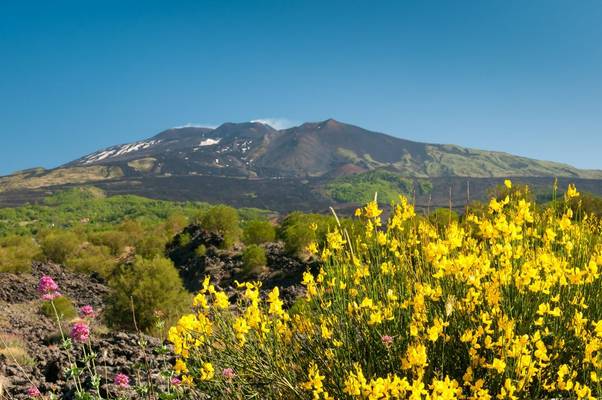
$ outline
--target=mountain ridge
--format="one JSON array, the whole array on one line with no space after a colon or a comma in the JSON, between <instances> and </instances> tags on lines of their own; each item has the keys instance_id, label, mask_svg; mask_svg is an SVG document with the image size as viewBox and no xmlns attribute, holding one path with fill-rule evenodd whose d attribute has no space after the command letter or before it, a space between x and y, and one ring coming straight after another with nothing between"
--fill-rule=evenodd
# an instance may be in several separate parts
<instances>
[{"instance_id":1,"label":"mountain ridge","mask_svg":"<svg viewBox=\"0 0 602 400\"><path fill-rule=\"evenodd\" d=\"M80 185L93 185L114 194L137 194L160 199L214 201L245 206L278 209L324 209L327 205L358 202L363 191L413 194L418 187L425 203L430 202L431 197L446 205L450 188L472 181L472 186L482 188L479 193L484 197L487 186L496 185L506 177L520 178L539 187L555 178L577 181L590 180L587 184L593 192L602 194L602 170L582 170L566 164L537 160L502 152L480 150L453 145L425 143L404 139L329 119L279 130L261 122L225 123L217 127L181 127L168 129L142 140L104 148L52 169L29 168L0 178L0 205L39 200L47 193ZM465 189L457 189L458 195Z\"/></svg>"},{"instance_id":2,"label":"mountain ridge","mask_svg":"<svg viewBox=\"0 0 602 400\"><path fill-rule=\"evenodd\" d=\"M161 132L147 139L106 148L89 154L61 166L68 167L99 164L104 165L151 157L156 158L161 173L181 174L192 173L248 177L310 177L325 176L340 168L355 166L353 170L365 171L381 168L389 169L407 177L426 177L459 176L482 177L524 176L541 177L545 176L591 178L602 178L602 171L579 169L567 164L513 155L506 152L482 150L450 144L425 143L401 138L329 119L321 122L307 122L295 127L278 130L263 122L224 123L215 128L193 127L172 128Z\"/></svg>"}]
</instances>

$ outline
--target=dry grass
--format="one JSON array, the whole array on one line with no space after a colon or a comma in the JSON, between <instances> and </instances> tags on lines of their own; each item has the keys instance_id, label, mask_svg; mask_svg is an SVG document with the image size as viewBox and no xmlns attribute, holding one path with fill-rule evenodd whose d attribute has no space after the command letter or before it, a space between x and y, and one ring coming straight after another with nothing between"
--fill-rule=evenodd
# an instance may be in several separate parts
<instances>
[{"instance_id":1,"label":"dry grass","mask_svg":"<svg viewBox=\"0 0 602 400\"><path fill-rule=\"evenodd\" d=\"M21 337L14 335L0 334L0 355L5 356L8 363L15 365L27 365L29 366L34 365L34 361L26 350L26 345Z\"/></svg>"},{"instance_id":2,"label":"dry grass","mask_svg":"<svg viewBox=\"0 0 602 400\"><path fill-rule=\"evenodd\" d=\"M0 178L0 192L9 190L22 189L32 189L69 183L84 183L94 181L104 180L123 176L123 172L119 167L95 166L77 167L56 169L49 172L39 173L23 173Z\"/></svg>"}]
</instances>

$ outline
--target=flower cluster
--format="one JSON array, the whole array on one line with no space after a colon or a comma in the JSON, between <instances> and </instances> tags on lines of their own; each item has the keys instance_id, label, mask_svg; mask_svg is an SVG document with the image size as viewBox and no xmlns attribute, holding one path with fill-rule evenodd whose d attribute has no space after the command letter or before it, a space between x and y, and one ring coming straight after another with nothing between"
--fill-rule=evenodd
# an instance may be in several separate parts
<instances>
[{"instance_id":1,"label":"flower cluster","mask_svg":"<svg viewBox=\"0 0 602 400\"><path fill-rule=\"evenodd\" d=\"M59 287L53 279L53 278L47 275L43 275L39 281L37 290L43 300L50 301L60 296Z\"/></svg>"},{"instance_id":2,"label":"flower cluster","mask_svg":"<svg viewBox=\"0 0 602 400\"><path fill-rule=\"evenodd\" d=\"M78 321L73 324L71 328L70 335L71 339L75 341L75 342L84 343L88 341L90 337L90 330L88 325L84 322Z\"/></svg>"},{"instance_id":3,"label":"flower cluster","mask_svg":"<svg viewBox=\"0 0 602 400\"><path fill-rule=\"evenodd\" d=\"M304 295L289 311L285 310L277 287L263 295L259 283L248 282L237 285L240 292L234 307L206 279L194 302L194 313L183 316L168 336L179 356L175 366L184 383L196 386L209 393L237 393L242 397L274 398L445 399L595 398L602 395L602 306L602 284L599 268L602 264L602 223L590 215L577 218L565 202L541 211L509 180L505 181L506 194L492 199L483 210L465 215L459 223L435 224L417 214L411 204L403 197L393 206L387 223L381 220L382 211L375 201L356 211L354 231L335 229L327 234L324 248L312 247L322 262L319 270L303 274ZM224 370L236 366L236 375L214 375L214 367ZM570 185L564 200L579 198L577 190Z\"/></svg>"}]
</instances>

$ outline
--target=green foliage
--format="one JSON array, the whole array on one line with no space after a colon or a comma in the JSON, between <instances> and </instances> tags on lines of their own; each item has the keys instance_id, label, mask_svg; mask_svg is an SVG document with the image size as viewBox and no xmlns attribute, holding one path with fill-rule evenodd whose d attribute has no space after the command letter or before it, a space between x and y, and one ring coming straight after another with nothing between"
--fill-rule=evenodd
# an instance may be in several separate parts
<instances>
[{"instance_id":1,"label":"green foliage","mask_svg":"<svg viewBox=\"0 0 602 400\"><path fill-rule=\"evenodd\" d=\"M94 232L89 235L89 241L94 244L99 246L103 246L107 247L110 251L111 255L116 256L120 255L123 251L127 244L130 238L127 233L119 230L109 230L111 231Z\"/></svg>"},{"instance_id":2,"label":"green foliage","mask_svg":"<svg viewBox=\"0 0 602 400\"><path fill-rule=\"evenodd\" d=\"M73 270L77 272L86 273L96 272L105 278L107 278L111 275L117 264L117 259L114 257L110 248L106 246L98 245L94 245L90 243L86 243L74 254L65 260L65 264Z\"/></svg>"},{"instance_id":3,"label":"green foliage","mask_svg":"<svg viewBox=\"0 0 602 400\"><path fill-rule=\"evenodd\" d=\"M261 244L274 241L276 236L276 231L273 225L268 221L253 220L248 222L244 225L243 234L243 242L248 245L253 244Z\"/></svg>"},{"instance_id":4,"label":"green foliage","mask_svg":"<svg viewBox=\"0 0 602 400\"><path fill-rule=\"evenodd\" d=\"M293 212L283 220L278 232L280 237L284 241L286 251L290 254L300 256L304 253L307 246L314 241L320 244L324 242L327 232L334 229L337 225L336 221L333 217L317 214L307 214L299 212Z\"/></svg>"},{"instance_id":5,"label":"green foliage","mask_svg":"<svg viewBox=\"0 0 602 400\"><path fill-rule=\"evenodd\" d=\"M110 282L112 293L108 301L106 312L107 321L109 325L116 328L134 330L135 326L132 314L132 304L137 325L140 330L150 332L159 316L165 321L173 321L186 306L189 296L185 291L177 271L170 260L160 257L156 257L150 260L137 256L134 263L130 265L122 265L116 275Z\"/></svg>"},{"instance_id":6,"label":"green foliage","mask_svg":"<svg viewBox=\"0 0 602 400\"><path fill-rule=\"evenodd\" d=\"M458 222L459 218L458 213L448 208L439 208L429 214L428 217L429 221L436 227L440 229L446 227L450 224L454 222Z\"/></svg>"},{"instance_id":7,"label":"green foliage","mask_svg":"<svg viewBox=\"0 0 602 400\"><path fill-rule=\"evenodd\" d=\"M65 263L68 258L74 255L76 251L81 244L81 240L73 231L67 231L53 230L45 233L41 238L40 245L43 255L46 260L61 264Z\"/></svg>"},{"instance_id":8,"label":"green foliage","mask_svg":"<svg viewBox=\"0 0 602 400\"><path fill-rule=\"evenodd\" d=\"M0 239L0 272L10 272L15 273L28 272L31 268L31 264L33 260L40 257L40 249L36 242L30 237L14 235L11 235Z\"/></svg>"},{"instance_id":9,"label":"green foliage","mask_svg":"<svg viewBox=\"0 0 602 400\"><path fill-rule=\"evenodd\" d=\"M245 274L256 274L260 272L261 268L266 265L267 261L265 250L261 247L257 245L253 244L246 247L244 251L242 256L243 262L243 266Z\"/></svg>"},{"instance_id":10,"label":"green foliage","mask_svg":"<svg viewBox=\"0 0 602 400\"><path fill-rule=\"evenodd\" d=\"M564 202L568 208L572 210L574 215L578 218L580 218L585 215L592 214L602 218L602 197L598 197L592 194L588 193L581 193L580 196L576 197ZM559 211L560 213L560 206Z\"/></svg>"},{"instance_id":11,"label":"green foliage","mask_svg":"<svg viewBox=\"0 0 602 400\"><path fill-rule=\"evenodd\" d=\"M199 257L202 257L206 255L207 251L207 249L205 245L204 244L200 244L195 250L195 254Z\"/></svg>"},{"instance_id":12,"label":"green foliage","mask_svg":"<svg viewBox=\"0 0 602 400\"><path fill-rule=\"evenodd\" d=\"M223 247L227 249L231 248L240 238L241 234L239 214L237 210L229 206L223 205L217 205L212 207L200 217L200 221L203 228L209 231L217 232L223 236L224 242Z\"/></svg>"},{"instance_id":13,"label":"green foliage","mask_svg":"<svg viewBox=\"0 0 602 400\"><path fill-rule=\"evenodd\" d=\"M85 226L88 231L110 229L126 220L142 219L149 224L156 224L166 220L172 230L182 226L183 220L191 217L208 208L208 204L200 202L179 202L156 200L131 195L105 196L98 188L89 187L72 189L60 192L46 198L42 204L0 209L0 237L10 233L25 234L37 234L42 230L52 227L57 228L72 228L78 226Z\"/></svg>"},{"instance_id":14,"label":"green foliage","mask_svg":"<svg viewBox=\"0 0 602 400\"><path fill-rule=\"evenodd\" d=\"M378 199L379 203L387 204L397 199L400 194L411 194L414 189L414 182L410 179L404 178L395 173L383 170L375 170L367 172L348 176L337 179L327 185L326 190L327 194L334 200L339 202L366 203L373 200L374 193L378 193ZM432 190L432 183L421 179L416 189L419 194L423 192L427 193Z\"/></svg>"},{"instance_id":15,"label":"green foliage","mask_svg":"<svg viewBox=\"0 0 602 400\"><path fill-rule=\"evenodd\" d=\"M63 295L53 300L54 306L56 309L56 311L60 317L69 320L75 318L77 315L77 311L72 301L68 297ZM40 311L45 315L50 318L55 318L55 313L51 301L45 301L41 306Z\"/></svg>"}]
</instances>

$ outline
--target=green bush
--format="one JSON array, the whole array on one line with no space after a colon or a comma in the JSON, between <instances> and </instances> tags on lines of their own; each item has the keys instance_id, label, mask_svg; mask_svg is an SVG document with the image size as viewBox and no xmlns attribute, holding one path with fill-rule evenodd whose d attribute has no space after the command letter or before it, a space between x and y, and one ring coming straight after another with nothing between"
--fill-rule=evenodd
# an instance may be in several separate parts
<instances>
[{"instance_id":1,"label":"green bush","mask_svg":"<svg viewBox=\"0 0 602 400\"><path fill-rule=\"evenodd\" d=\"M244 251L242 256L243 262L243 266L245 274L256 274L260 272L262 267L266 265L267 261L265 250L261 247L257 245L249 245Z\"/></svg>"},{"instance_id":2,"label":"green bush","mask_svg":"<svg viewBox=\"0 0 602 400\"><path fill-rule=\"evenodd\" d=\"M428 217L429 221L436 227L441 228L448 226L451 222L458 222L459 218L458 214L454 211L447 208L439 208L429 214Z\"/></svg>"},{"instance_id":3,"label":"green bush","mask_svg":"<svg viewBox=\"0 0 602 400\"><path fill-rule=\"evenodd\" d=\"M7 237L0 239L0 272L10 272L15 273L28 272L31 268L31 264L33 260L40 257L40 248L33 239L34 238L12 235Z\"/></svg>"},{"instance_id":4,"label":"green bush","mask_svg":"<svg viewBox=\"0 0 602 400\"><path fill-rule=\"evenodd\" d=\"M68 297L63 295L53 300L56 310L58 314L62 318L69 320L75 318L77 315L77 311L73 303ZM41 306L41 312L45 315L50 318L55 318L54 310L50 301L45 301Z\"/></svg>"},{"instance_id":5,"label":"green bush","mask_svg":"<svg viewBox=\"0 0 602 400\"><path fill-rule=\"evenodd\" d=\"M189 300L189 296L185 291L177 271L170 260L160 257L156 257L152 259L147 259L137 256L134 263L130 265L122 265L114 278L110 280L110 286L113 292L109 298L106 313L107 321L109 325L116 328L134 330L135 326L132 316L132 304L137 325L140 330L150 333L159 316L168 323L174 320L186 306Z\"/></svg>"},{"instance_id":6,"label":"green bush","mask_svg":"<svg viewBox=\"0 0 602 400\"><path fill-rule=\"evenodd\" d=\"M100 245L105 246L109 248L112 255L117 256L121 254L126 246L128 245L131 239L126 232L124 232L117 230L110 230L108 231L98 232L90 235L90 241L96 245Z\"/></svg>"},{"instance_id":7,"label":"green bush","mask_svg":"<svg viewBox=\"0 0 602 400\"><path fill-rule=\"evenodd\" d=\"M195 254L199 257L202 257L206 255L207 251L207 249L205 245L204 244L200 244L195 250Z\"/></svg>"},{"instance_id":8,"label":"green bush","mask_svg":"<svg viewBox=\"0 0 602 400\"><path fill-rule=\"evenodd\" d=\"M248 245L255 244L261 244L275 241L276 231L273 225L269 221L253 220L246 223L243 230L243 242Z\"/></svg>"},{"instance_id":9,"label":"green bush","mask_svg":"<svg viewBox=\"0 0 602 400\"><path fill-rule=\"evenodd\" d=\"M107 279L113 272L117 264L117 259L113 256L110 248L106 246L99 246L88 243L80 248L75 254L66 259L65 264L71 269L77 272L88 273L95 272Z\"/></svg>"},{"instance_id":10,"label":"green bush","mask_svg":"<svg viewBox=\"0 0 602 400\"><path fill-rule=\"evenodd\" d=\"M68 257L73 256L81 243L80 239L73 231L51 231L42 236L40 243L42 252L46 260L61 264L65 263Z\"/></svg>"},{"instance_id":11,"label":"green bush","mask_svg":"<svg viewBox=\"0 0 602 400\"><path fill-rule=\"evenodd\" d=\"M151 259L158 256L163 256L165 247L168 241L168 237L159 232L149 232L147 236L137 241L134 245L137 254L145 258Z\"/></svg>"},{"instance_id":12,"label":"green bush","mask_svg":"<svg viewBox=\"0 0 602 400\"><path fill-rule=\"evenodd\" d=\"M224 240L223 247L227 249L231 248L240 238L241 233L239 217L238 211L231 207L224 205L218 205L210 208L200 219L201 224L204 229L222 234Z\"/></svg>"}]
</instances>

